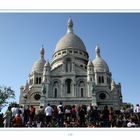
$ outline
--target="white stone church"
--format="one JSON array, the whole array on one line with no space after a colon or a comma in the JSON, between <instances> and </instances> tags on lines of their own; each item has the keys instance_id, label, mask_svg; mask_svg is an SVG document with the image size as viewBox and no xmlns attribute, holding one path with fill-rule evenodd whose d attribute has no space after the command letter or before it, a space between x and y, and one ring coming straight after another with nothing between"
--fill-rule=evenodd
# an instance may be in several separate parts
<instances>
[{"instance_id":1,"label":"white stone church","mask_svg":"<svg viewBox=\"0 0 140 140\"><path fill-rule=\"evenodd\" d=\"M96 56L94 60L92 61L89 60L89 56L85 46L83 42L73 31L73 23L71 18L69 18L67 27L67 31L65 35L60 39L56 45L55 50L53 54L51 63L45 60L44 56L45 52L43 46L40 51L40 58L33 65L26 84L25 86L21 86L20 91L20 99L19 104L24 106L29 105L33 105L37 109L41 106L45 106L49 103L52 105L58 105L61 101L65 105L71 105L75 104L79 106L83 104L88 105L91 103L101 109L106 105L111 106L115 109L119 109L122 102L121 84L116 84L112 79L112 75L107 64L101 56L100 49L97 45L95 49Z\"/></svg>"}]
</instances>

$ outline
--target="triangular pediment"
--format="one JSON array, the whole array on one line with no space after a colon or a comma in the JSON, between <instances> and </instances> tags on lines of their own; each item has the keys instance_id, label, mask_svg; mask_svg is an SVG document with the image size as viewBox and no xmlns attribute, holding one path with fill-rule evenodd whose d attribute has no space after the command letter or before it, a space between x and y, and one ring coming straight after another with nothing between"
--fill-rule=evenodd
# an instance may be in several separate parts
<instances>
[{"instance_id":1,"label":"triangular pediment","mask_svg":"<svg viewBox=\"0 0 140 140\"><path fill-rule=\"evenodd\" d=\"M76 74L84 74L84 76L87 72L87 69L84 67L78 66L80 65L75 64L75 66L74 70ZM63 65L62 64L56 67L52 70L51 69L51 74L54 75L59 74L57 75L64 73L65 72L62 67Z\"/></svg>"},{"instance_id":2,"label":"triangular pediment","mask_svg":"<svg viewBox=\"0 0 140 140\"><path fill-rule=\"evenodd\" d=\"M52 76L54 74L58 74L62 73L62 64L56 67L52 70L51 71Z\"/></svg>"},{"instance_id":3,"label":"triangular pediment","mask_svg":"<svg viewBox=\"0 0 140 140\"><path fill-rule=\"evenodd\" d=\"M80 67L79 65L75 65L75 69L76 73L81 73L85 74L87 71L85 67Z\"/></svg>"}]
</instances>

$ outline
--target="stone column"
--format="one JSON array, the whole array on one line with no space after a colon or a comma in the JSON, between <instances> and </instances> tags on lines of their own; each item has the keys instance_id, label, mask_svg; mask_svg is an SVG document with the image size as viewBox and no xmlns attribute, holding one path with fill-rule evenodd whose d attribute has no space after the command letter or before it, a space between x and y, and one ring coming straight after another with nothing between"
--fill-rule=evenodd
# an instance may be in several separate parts
<instances>
[{"instance_id":1,"label":"stone column","mask_svg":"<svg viewBox=\"0 0 140 140\"><path fill-rule=\"evenodd\" d=\"M60 90L60 98L63 97L64 92L63 91L63 83L61 83L60 87L61 85Z\"/></svg>"},{"instance_id":2,"label":"stone column","mask_svg":"<svg viewBox=\"0 0 140 140\"><path fill-rule=\"evenodd\" d=\"M95 80L96 86L98 83L98 76L96 72L95 73Z\"/></svg>"},{"instance_id":3,"label":"stone column","mask_svg":"<svg viewBox=\"0 0 140 140\"><path fill-rule=\"evenodd\" d=\"M72 83L72 97L75 97L75 83L76 82Z\"/></svg>"}]
</instances>

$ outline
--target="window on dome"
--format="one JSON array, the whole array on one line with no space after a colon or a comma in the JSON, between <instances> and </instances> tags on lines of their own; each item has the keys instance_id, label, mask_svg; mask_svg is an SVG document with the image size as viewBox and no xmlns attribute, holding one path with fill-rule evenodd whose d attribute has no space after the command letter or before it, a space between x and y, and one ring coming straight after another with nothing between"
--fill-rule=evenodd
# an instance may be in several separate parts
<instances>
[{"instance_id":1,"label":"window on dome","mask_svg":"<svg viewBox=\"0 0 140 140\"><path fill-rule=\"evenodd\" d=\"M41 77L39 77L39 84L41 84Z\"/></svg>"},{"instance_id":2,"label":"window on dome","mask_svg":"<svg viewBox=\"0 0 140 140\"><path fill-rule=\"evenodd\" d=\"M81 55L84 55L82 54L84 53L80 52Z\"/></svg>"},{"instance_id":3,"label":"window on dome","mask_svg":"<svg viewBox=\"0 0 140 140\"><path fill-rule=\"evenodd\" d=\"M100 76L98 77L99 83L101 83L101 77Z\"/></svg>"},{"instance_id":4,"label":"window on dome","mask_svg":"<svg viewBox=\"0 0 140 140\"><path fill-rule=\"evenodd\" d=\"M61 51L60 53L57 54L60 55L61 55Z\"/></svg>"},{"instance_id":5,"label":"window on dome","mask_svg":"<svg viewBox=\"0 0 140 140\"><path fill-rule=\"evenodd\" d=\"M71 59L68 58L66 61L66 72L71 72L72 67L71 69L72 66L71 65Z\"/></svg>"},{"instance_id":6,"label":"window on dome","mask_svg":"<svg viewBox=\"0 0 140 140\"><path fill-rule=\"evenodd\" d=\"M72 51L69 51L69 53L72 53Z\"/></svg>"},{"instance_id":7,"label":"window on dome","mask_svg":"<svg viewBox=\"0 0 140 140\"><path fill-rule=\"evenodd\" d=\"M104 83L104 77L102 75L102 83Z\"/></svg>"},{"instance_id":8,"label":"window on dome","mask_svg":"<svg viewBox=\"0 0 140 140\"><path fill-rule=\"evenodd\" d=\"M65 51L61 52L64 54L67 52Z\"/></svg>"},{"instance_id":9,"label":"window on dome","mask_svg":"<svg viewBox=\"0 0 140 140\"><path fill-rule=\"evenodd\" d=\"M78 53L78 51L74 51L74 53Z\"/></svg>"},{"instance_id":10,"label":"window on dome","mask_svg":"<svg viewBox=\"0 0 140 140\"><path fill-rule=\"evenodd\" d=\"M98 80L100 84L101 83L104 83L104 76L99 76Z\"/></svg>"},{"instance_id":11,"label":"window on dome","mask_svg":"<svg viewBox=\"0 0 140 140\"><path fill-rule=\"evenodd\" d=\"M82 67L83 67L83 65L79 65Z\"/></svg>"},{"instance_id":12,"label":"window on dome","mask_svg":"<svg viewBox=\"0 0 140 140\"><path fill-rule=\"evenodd\" d=\"M37 76L36 78L36 80L35 84L38 84L39 80Z\"/></svg>"}]
</instances>

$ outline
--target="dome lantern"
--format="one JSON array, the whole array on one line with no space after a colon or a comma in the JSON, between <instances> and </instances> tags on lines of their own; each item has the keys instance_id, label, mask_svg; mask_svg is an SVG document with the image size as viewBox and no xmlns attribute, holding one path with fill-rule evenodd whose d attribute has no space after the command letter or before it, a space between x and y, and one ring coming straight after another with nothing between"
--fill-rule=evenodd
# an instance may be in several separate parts
<instances>
[{"instance_id":1,"label":"dome lantern","mask_svg":"<svg viewBox=\"0 0 140 140\"><path fill-rule=\"evenodd\" d=\"M43 59L44 59L45 50L44 49L42 44L42 48L40 50L40 58Z\"/></svg>"},{"instance_id":2,"label":"dome lantern","mask_svg":"<svg viewBox=\"0 0 140 140\"><path fill-rule=\"evenodd\" d=\"M96 57L100 57L100 50L99 45L96 45L95 51L96 53Z\"/></svg>"},{"instance_id":3,"label":"dome lantern","mask_svg":"<svg viewBox=\"0 0 140 140\"><path fill-rule=\"evenodd\" d=\"M73 32L73 22L71 17L69 17L68 22L68 26L67 33Z\"/></svg>"}]
</instances>

